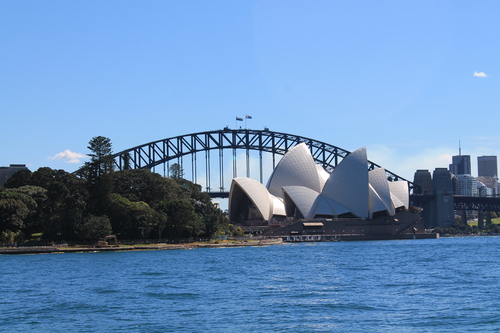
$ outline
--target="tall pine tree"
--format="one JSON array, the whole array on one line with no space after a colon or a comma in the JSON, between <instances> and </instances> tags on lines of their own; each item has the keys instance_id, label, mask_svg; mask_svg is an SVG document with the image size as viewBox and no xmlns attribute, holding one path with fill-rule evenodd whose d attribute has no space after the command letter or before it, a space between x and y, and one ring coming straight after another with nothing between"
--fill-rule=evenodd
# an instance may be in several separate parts
<instances>
[{"instance_id":1,"label":"tall pine tree","mask_svg":"<svg viewBox=\"0 0 500 333\"><path fill-rule=\"evenodd\" d=\"M105 214L107 207L109 203L112 184L110 175L113 171L114 161L112 154L112 145L110 139L102 136L98 136L91 139L87 148L91 151L88 155L90 157L90 161L86 162L80 171L79 174L87 180L87 184L90 197L89 204L91 212L97 216Z\"/></svg>"}]
</instances>

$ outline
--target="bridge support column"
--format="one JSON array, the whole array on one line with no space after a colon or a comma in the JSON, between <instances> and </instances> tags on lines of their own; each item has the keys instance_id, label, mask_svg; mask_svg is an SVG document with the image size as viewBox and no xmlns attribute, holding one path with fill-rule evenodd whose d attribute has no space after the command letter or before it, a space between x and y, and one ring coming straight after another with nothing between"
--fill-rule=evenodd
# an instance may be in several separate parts
<instances>
[{"instance_id":1,"label":"bridge support column","mask_svg":"<svg viewBox=\"0 0 500 333\"><path fill-rule=\"evenodd\" d=\"M479 210L478 213L478 227L480 230L484 228L484 214L482 210Z\"/></svg>"},{"instance_id":2,"label":"bridge support column","mask_svg":"<svg viewBox=\"0 0 500 333\"><path fill-rule=\"evenodd\" d=\"M462 224L468 225L467 224L467 212L466 210L462 210L461 213L461 218Z\"/></svg>"},{"instance_id":3,"label":"bridge support column","mask_svg":"<svg viewBox=\"0 0 500 333\"><path fill-rule=\"evenodd\" d=\"M437 226L446 228L451 226L454 222L454 212L453 189L451 174L447 168L436 168L433 173L433 190L436 197L433 204L432 215L431 213L433 226Z\"/></svg>"},{"instance_id":4,"label":"bridge support column","mask_svg":"<svg viewBox=\"0 0 500 333\"><path fill-rule=\"evenodd\" d=\"M487 211L486 213L485 211L486 219L486 224L487 226L492 224L491 217L491 212Z\"/></svg>"}]
</instances>

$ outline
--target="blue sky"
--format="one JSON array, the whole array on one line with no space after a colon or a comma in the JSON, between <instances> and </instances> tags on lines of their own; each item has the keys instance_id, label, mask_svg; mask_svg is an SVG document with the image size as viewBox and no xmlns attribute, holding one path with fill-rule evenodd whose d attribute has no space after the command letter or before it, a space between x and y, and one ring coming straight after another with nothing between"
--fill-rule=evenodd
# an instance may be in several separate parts
<instances>
[{"instance_id":1,"label":"blue sky","mask_svg":"<svg viewBox=\"0 0 500 333\"><path fill-rule=\"evenodd\" d=\"M500 56L500 1L279 1L77 1L0 1L0 89L1 131L0 166L23 162L33 171L43 166L74 171L85 161L88 141L98 135L110 137L114 153L145 143L174 136L235 126L235 117L253 116L246 127L295 134L324 141L350 151L366 146L369 159L410 180L416 169L447 168L461 141L462 153L471 156L476 177L476 156L500 154L500 135L497 129L500 89L498 63Z\"/></svg>"}]
</instances>

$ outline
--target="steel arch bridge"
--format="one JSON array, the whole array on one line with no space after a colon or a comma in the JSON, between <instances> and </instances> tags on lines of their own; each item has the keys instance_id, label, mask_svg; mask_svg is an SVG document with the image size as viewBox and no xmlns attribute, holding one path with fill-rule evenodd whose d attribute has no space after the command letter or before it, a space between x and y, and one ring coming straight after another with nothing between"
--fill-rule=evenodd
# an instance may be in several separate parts
<instances>
[{"instance_id":1,"label":"steel arch bridge","mask_svg":"<svg viewBox=\"0 0 500 333\"><path fill-rule=\"evenodd\" d=\"M170 161L174 161L184 167L184 157L191 155L191 173L193 182L197 183L198 166L197 159L198 153L204 153L205 178L206 191L214 197L226 197L228 193L224 189L224 151L231 151L232 157L232 174L233 178L237 176L237 151L245 151L246 176L250 178L250 151L257 151L259 155L259 181L263 184L263 153L268 153L272 155L272 169L276 167L276 156L281 157L297 144L306 143L310 150L314 160L330 173L350 152L333 145L302 136L271 131L266 128L262 130L238 129L231 129L227 127L221 130L209 131L177 136L148 143L128 149L114 154L115 165L118 170L131 169L150 169L154 170L156 166L163 165L165 175ZM212 151L217 151L219 182L218 191L212 191L211 184ZM408 181L411 189L413 184L407 180L390 171L386 170L387 177L389 181L403 180ZM368 171L381 167L377 164L368 160Z\"/></svg>"}]
</instances>

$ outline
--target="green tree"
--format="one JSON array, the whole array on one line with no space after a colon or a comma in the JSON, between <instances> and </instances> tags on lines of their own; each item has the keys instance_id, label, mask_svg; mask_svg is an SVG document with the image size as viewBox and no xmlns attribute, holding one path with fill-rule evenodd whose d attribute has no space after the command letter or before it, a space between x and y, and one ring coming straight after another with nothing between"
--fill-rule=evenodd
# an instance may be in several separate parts
<instances>
[{"instance_id":1,"label":"green tree","mask_svg":"<svg viewBox=\"0 0 500 333\"><path fill-rule=\"evenodd\" d=\"M110 139L102 136L92 137L87 148L91 151L88 155L91 159L89 163L93 165L93 170L95 173L96 177L100 177L109 173L113 171L113 166L114 160L112 156L112 145Z\"/></svg>"},{"instance_id":2,"label":"green tree","mask_svg":"<svg viewBox=\"0 0 500 333\"><path fill-rule=\"evenodd\" d=\"M131 157L129 153L127 152L126 151L123 155L123 170L130 170L131 168Z\"/></svg>"},{"instance_id":3,"label":"green tree","mask_svg":"<svg viewBox=\"0 0 500 333\"><path fill-rule=\"evenodd\" d=\"M198 215L195 213L193 205L189 202L185 200L176 200L174 201L167 202L160 205L161 209L164 209L169 219L167 225L168 234L170 238L175 238L175 239L195 237L203 233L203 225Z\"/></svg>"},{"instance_id":4,"label":"green tree","mask_svg":"<svg viewBox=\"0 0 500 333\"><path fill-rule=\"evenodd\" d=\"M113 231L123 239L141 239L149 237L154 226L156 226L155 219L157 216L156 212L146 203L141 201L137 202L133 202L125 198L118 194L112 193L110 197L109 215Z\"/></svg>"},{"instance_id":5,"label":"green tree","mask_svg":"<svg viewBox=\"0 0 500 333\"><path fill-rule=\"evenodd\" d=\"M83 224L79 228L80 239L81 238L88 241L96 241L103 237L112 233L111 223L107 216L95 216L91 215L84 219Z\"/></svg>"},{"instance_id":6,"label":"green tree","mask_svg":"<svg viewBox=\"0 0 500 333\"><path fill-rule=\"evenodd\" d=\"M32 173L30 170L26 169L21 169L13 174L7 181L4 185L5 188L16 188L28 184L31 177Z\"/></svg>"},{"instance_id":7,"label":"green tree","mask_svg":"<svg viewBox=\"0 0 500 333\"><path fill-rule=\"evenodd\" d=\"M171 178L176 179L180 179L184 177L184 171L181 165L177 163L173 163L169 168L169 173Z\"/></svg>"},{"instance_id":8,"label":"green tree","mask_svg":"<svg viewBox=\"0 0 500 333\"><path fill-rule=\"evenodd\" d=\"M226 219L224 213L211 202L194 201L194 205L195 211L198 215L204 225L205 235L209 238L211 238L219 232L224 223Z\"/></svg>"},{"instance_id":9,"label":"green tree","mask_svg":"<svg viewBox=\"0 0 500 333\"><path fill-rule=\"evenodd\" d=\"M28 217L30 211L26 205L22 200L13 198L0 198L0 231L19 231L25 227L25 221Z\"/></svg>"},{"instance_id":10,"label":"green tree","mask_svg":"<svg viewBox=\"0 0 500 333\"><path fill-rule=\"evenodd\" d=\"M156 211L155 221L156 227L156 229L158 233L158 240L160 241L162 237L163 230L167 227L168 219L168 218L167 214L161 211Z\"/></svg>"},{"instance_id":11,"label":"green tree","mask_svg":"<svg viewBox=\"0 0 500 333\"><path fill-rule=\"evenodd\" d=\"M234 236L238 236L239 237L244 236L244 232L242 228L238 227L233 234Z\"/></svg>"},{"instance_id":12,"label":"green tree","mask_svg":"<svg viewBox=\"0 0 500 333\"><path fill-rule=\"evenodd\" d=\"M24 229L29 226L32 220L32 216L36 213L38 206L35 200L27 194L15 189L6 189L0 191L0 231L10 230L11 231L16 231Z\"/></svg>"},{"instance_id":13,"label":"green tree","mask_svg":"<svg viewBox=\"0 0 500 333\"><path fill-rule=\"evenodd\" d=\"M30 209L30 213L28 217L25 222L24 233L27 235L38 232L41 232L40 227L43 222L44 213L49 205L49 202L47 194L47 190L43 188L38 186L29 185L25 185L15 189L18 192L24 194L28 196L33 200L34 200L36 205L31 205Z\"/></svg>"},{"instance_id":14,"label":"green tree","mask_svg":"<svg viewBox=\"0 0 500 333\"><path fill-rule=\"evenodd\" d=\"M112 184L110 174L113 170L114 160L112 153L112 145L110 139L102 136L98 136L91 139L88 146L90 161L86 162L82 168L78 171L78 175L86 179L89 196L89 208L92 213L98 216L105 214L106 208L109 204Z\"/></svg>"},{"instance_id":15,"label":"green tree","mask_svg":"<svg viewBox=\"0 0 500 333\"><path fill-rule=\"evenodd\" d=\"M21 243L24 239L23 234L21 230L19 230L15 232L9 230L5 230L7 231L2 231L0 234L0 242L6 244L12 244L15 242Z\"/></svg>"},{"instance_id":16,"label":"green tree","mask_svg":"<svg viewBox=\"0 0 500 333\"><path fill-rule=\"evenodd\" d=\"M44 188L46 191L47 203L41 207L36 225L37 232L43 232L43 238L47 240L65 240L69 241L78 239L78 229L87 214L87 209L88 193L85 180L63 170L54 170L50 168L44 167L34 172L29 181L30 185Z\"/></svg>"},{"instance_id":17,"label":"green tree","mask_svg":"<svg viewBox=\"0 0 500 333\"><path fill-rule=\"evenodd\" d=\"M208 193L202 191L202 187L201 186L183 178L176 178L175 181L185 190L187 195L189 195L189 200L183 199L190 202L203 225L204 234L210 238L219 232L223 225L229 223L229 222L224 213L219 208L214 206Z\"/></svg>"},{"instance_id":18,"label":"green tree","mask_svg":"<svg viewBox=\"0 0 500 333\"><path fill-rule=\"evenodd\" d=\"M175 180L171 179L165 178L158 174L145 169L135 169L133 170L126 170L114 172L112 175L112 192L117 193L133 202L139 201L143 201L152 206L156 205L159 201L169 201L178 199L181 197L188 198L186 189L182 188ZM186 193L183 197L182 193Z\"/></svg>"}]
</instances>

